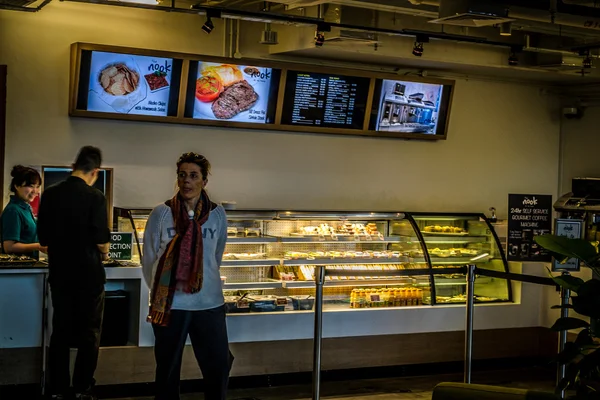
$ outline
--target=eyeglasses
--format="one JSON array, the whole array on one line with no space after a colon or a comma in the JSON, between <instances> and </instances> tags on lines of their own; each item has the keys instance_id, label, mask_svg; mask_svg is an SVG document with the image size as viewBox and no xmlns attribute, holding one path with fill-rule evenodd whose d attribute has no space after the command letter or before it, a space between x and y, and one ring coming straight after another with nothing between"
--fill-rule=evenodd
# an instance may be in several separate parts
<instances>
[{"instance_id":1,"label":"eyeglasses","mask_svg":"<svg viewBox=\"0 0 600 400\"><path fill-rule=\"evenodd\" d=\"M178 161L178 163L180 163L186 160L190 159L194 159L194 161L203 161L207 159L203 156L197 153L193 152L188 152L183 154L182 154Z\"/></svg>"}]
</instances>

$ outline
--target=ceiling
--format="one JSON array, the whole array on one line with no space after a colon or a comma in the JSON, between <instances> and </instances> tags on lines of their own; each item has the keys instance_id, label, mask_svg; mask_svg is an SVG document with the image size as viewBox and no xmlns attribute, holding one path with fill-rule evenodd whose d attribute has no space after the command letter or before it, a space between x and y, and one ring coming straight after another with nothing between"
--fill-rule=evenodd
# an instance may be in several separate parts
<instances>
[{"instance_id":1,"label":"ceiling","mask_svg":"<svg viewBox=\"0 0 600 400\"><path fill-rule=\"evenodd\" d=\"M504 79L514 79L558 85L570 85L600 83L600 9L594 1L560 0L555 1L531 0L360 0L277 0L269 2L250 0L157 0L88 0L66 0L79 2L143 8L196 14L217 11L222 17L260 22L271 22L273 30L285 31L287 35L279 34L280 45L269 47L272 57L291 57L322 60L328 62L364 64L366 56L370 65L377 65L402 71L424 69L440 74L445 73L492 76ZM50 0L0 0L0 8L24 11L40 11ZM435 43L424 43L425 52L422 58L411 55L410 46L417 38L421 38ZM329 32L325 32L326 44L321 49L314 46L315 27L324 25ZM453 55L439 43L459 43L464 45ZM283 43L290 36L290 26L293 30L294 42L304 44L296 47ZM583 63L588 56L599 68L584 68ZM508 65L508 58L512 54L518 58L518 65ZM510 31L510 36L500 35L502 29ZM477 51L469 51L465 46L472 46ZM484 57L491 57L492 61L483 61Z\"/></svg>"}]
</instances>

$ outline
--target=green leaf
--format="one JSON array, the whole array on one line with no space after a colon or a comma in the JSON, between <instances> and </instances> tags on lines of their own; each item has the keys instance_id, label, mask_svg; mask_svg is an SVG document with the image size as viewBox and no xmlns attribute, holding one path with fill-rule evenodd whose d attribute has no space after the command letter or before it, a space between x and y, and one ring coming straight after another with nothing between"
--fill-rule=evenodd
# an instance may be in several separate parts
<instances>
[{"instance_id":1,"label":"green leaf","mask_svg":"<svg viewBox=\"0 0 600 400\"><path fill-rule=\"evenodd\" d=\"M586 297L600 297L600 280L594 279L590 279L580 286L579 291L577 292L579 296Z\"/></svg>"},{"instance_id":2,"label":"green leaf","mask_svg":"<svg viewBox=\"0 0 600 400\"><path fill-rule=\"evenodd\" d=\"M554 282L563 288L571 290L577 293L581 285L582 285L586 282L583 279L569 275L562 275L560 276L553 277Z\"/></svg>"},{"instance_id":3,"label":"green leaf","mask_svg":"<svg viewBox=\"0 0 600 400\"><path fill-rule=\"evenodd\" d=\"M589 317L594 318L600 318L600 295L596 294L593 294L585 296L581 295L571 297L571 301L573 305L573 310L579 314Z\"/></svg>"},{"instance_id":4,"label":"green leaf","mask_svg":"<svg viewBox=\"0 0 600 400\"><path fill-rule=\"evenodd\" d=\"M571 330L581 328L587 328L590 326L587 322L577 318L569 317L559 318L554 324L551 328L551 330L556 331Z\"/></svg>"},{"instance_id":5,"label":"green leaf","mask_svg":"<svg viewBox=\"0 0 600 400\"><path fill-rule=\"evenodd\" d=\"M598 255L595 247L588 241L581 239L573 239L565 237L548 234L534 237L535 242L545 249L562 256L563 257L557 259L562 262L569 258L577 258L589 265Z\"/></svg>"},{"instance_id":6,"label":"green leaf","mask_svg":"<svg viewBox=\"0 0 600 400\"><path fill-rule=\"evenodd\" d=\"M577 357L581 354L579 346L572 342L565 343L565 348L562 352L557 355L557 361L561 364L567 364L573 361Z\"/></svg>"},{"instance_id":7,"label":"green leaf","mask_svg":"<svg viewBox=\"0 0 600 400\"><path fill-rule=\"evenodd\" d=\"M551 307L551 309L573 309L574 307L574 306L570 304L565 304L567 305L556 305Z\"/></svg>"},{"instance_id":8,"label":"green leaf","mask_svg":"<svg viewBox=\"0 0 600 400\"><path fill-rule=\"evenodd\" d=\"M592 345L594 344L594 342L590 334L590 333L589 329L583 329L578 335L574 343L580 347Z\"/></svg>"}]
</instances>

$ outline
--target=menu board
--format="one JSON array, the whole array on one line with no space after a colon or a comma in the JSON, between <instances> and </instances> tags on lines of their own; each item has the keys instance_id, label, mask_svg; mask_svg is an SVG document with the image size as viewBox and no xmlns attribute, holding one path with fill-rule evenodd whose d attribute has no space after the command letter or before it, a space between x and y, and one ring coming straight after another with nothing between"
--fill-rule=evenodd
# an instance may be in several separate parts
<instances>
[{"instance_id":1,"label":"menu board","mask_svg":"<svg viewBox=\"0 0 600 400\"><path fill-rule=\"evenodd\" d=\"M178 90L180 69L178 74L174 74L174 59L106 52L92 51L89 67L87 106L87 111L156 116L164 117L170 115L171 90L175 79Z\"/></svg>"},{"instance_id":2,"label":"menu board","mask_svg":"<svg viewBox=\"0 0 600 400\"><path fill-rule=\"evenodd\" d=\"M274 122L277 94L279 84L280 70L269 68L198 61L190 71L186 109L186 117L207 120L216 120L262 124Z\"/></svg>"},{"instance_id":3,"label":"menu board","mask_svg":"<svg viewBox=\"0 0 600 400\"><path fill-rule=\"evenodd\" d=\"M366 78L337 75L292 71L288 71L287 75L281 123L285 125L293 125L353 129L362 129L364 123L366 104L370 82L370 78Z\"/></svg>"},{"instance_id":4,"label":"menu board","mask_svg":"<svg viewBox=\"0 0 600 400\"><path fill-rule=\"evenodd\" d=\"M441 120L445 118L444 113L439 111L448 107L444 100L449 96L444 96L444 86L439 84L391 80L378 80L375 91L376 99L373 103L378 105L376 111L372 118L371 129L379 131L406 133L413 133L433 135L438 133L438 126Z\"/></svg>"},{"instance_id":5,"label":"menu board","mask_svg":"<svg viewBox=\"0 0 600 400\"><path fill-rule=\"evenodd\" d=\"M516 261L547 262L551 261L551 255L534 241L534 237L551 233L552 215L552 195L533 195L509 194L509 208L507 257L508 261Z\"/></svg>"}]
</instances>

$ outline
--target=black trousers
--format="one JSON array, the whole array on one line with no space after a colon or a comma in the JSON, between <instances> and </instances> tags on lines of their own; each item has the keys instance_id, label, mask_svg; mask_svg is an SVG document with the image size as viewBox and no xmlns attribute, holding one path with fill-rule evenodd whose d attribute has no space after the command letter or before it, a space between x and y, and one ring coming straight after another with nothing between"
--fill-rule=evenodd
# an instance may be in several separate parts
<instances>
[{"instance_id":1,"label":"black trousers","mask_svg":"<svg viewBox=\"0 0 600 400\"><path fill-rule=\"evenodd\" d=\"M179 390L180 376L183 352L186 340L189 334L195 356L204 379L205 400L226 400L226 395L230 370L234 356L230 353L227 333L225 308L222 306L211 310L194 311L172 310L168 326L164 327L153 325L155 342L156 378L155 376L156 394L155 400L180 400Z\"/></svg>"},{"instance_id":2,"label":"black trousers","mask_svg":"<svg viewBox=\"0 0 600 400\"><path fill-rule=\"evenodd\" d=\"M70 348L74 346L78 349L75 363L73 377L73 388L76 393L86 392L96 383L93 377L97 366L105 297L103 286L93 290L79 288L72 286L67 287L51 284L51 295L53 307L52 334L50 342L48 364L48 374L49 380L48 387L50 394L66 394L70 387Z\"/></svg>"}]
</instances>

